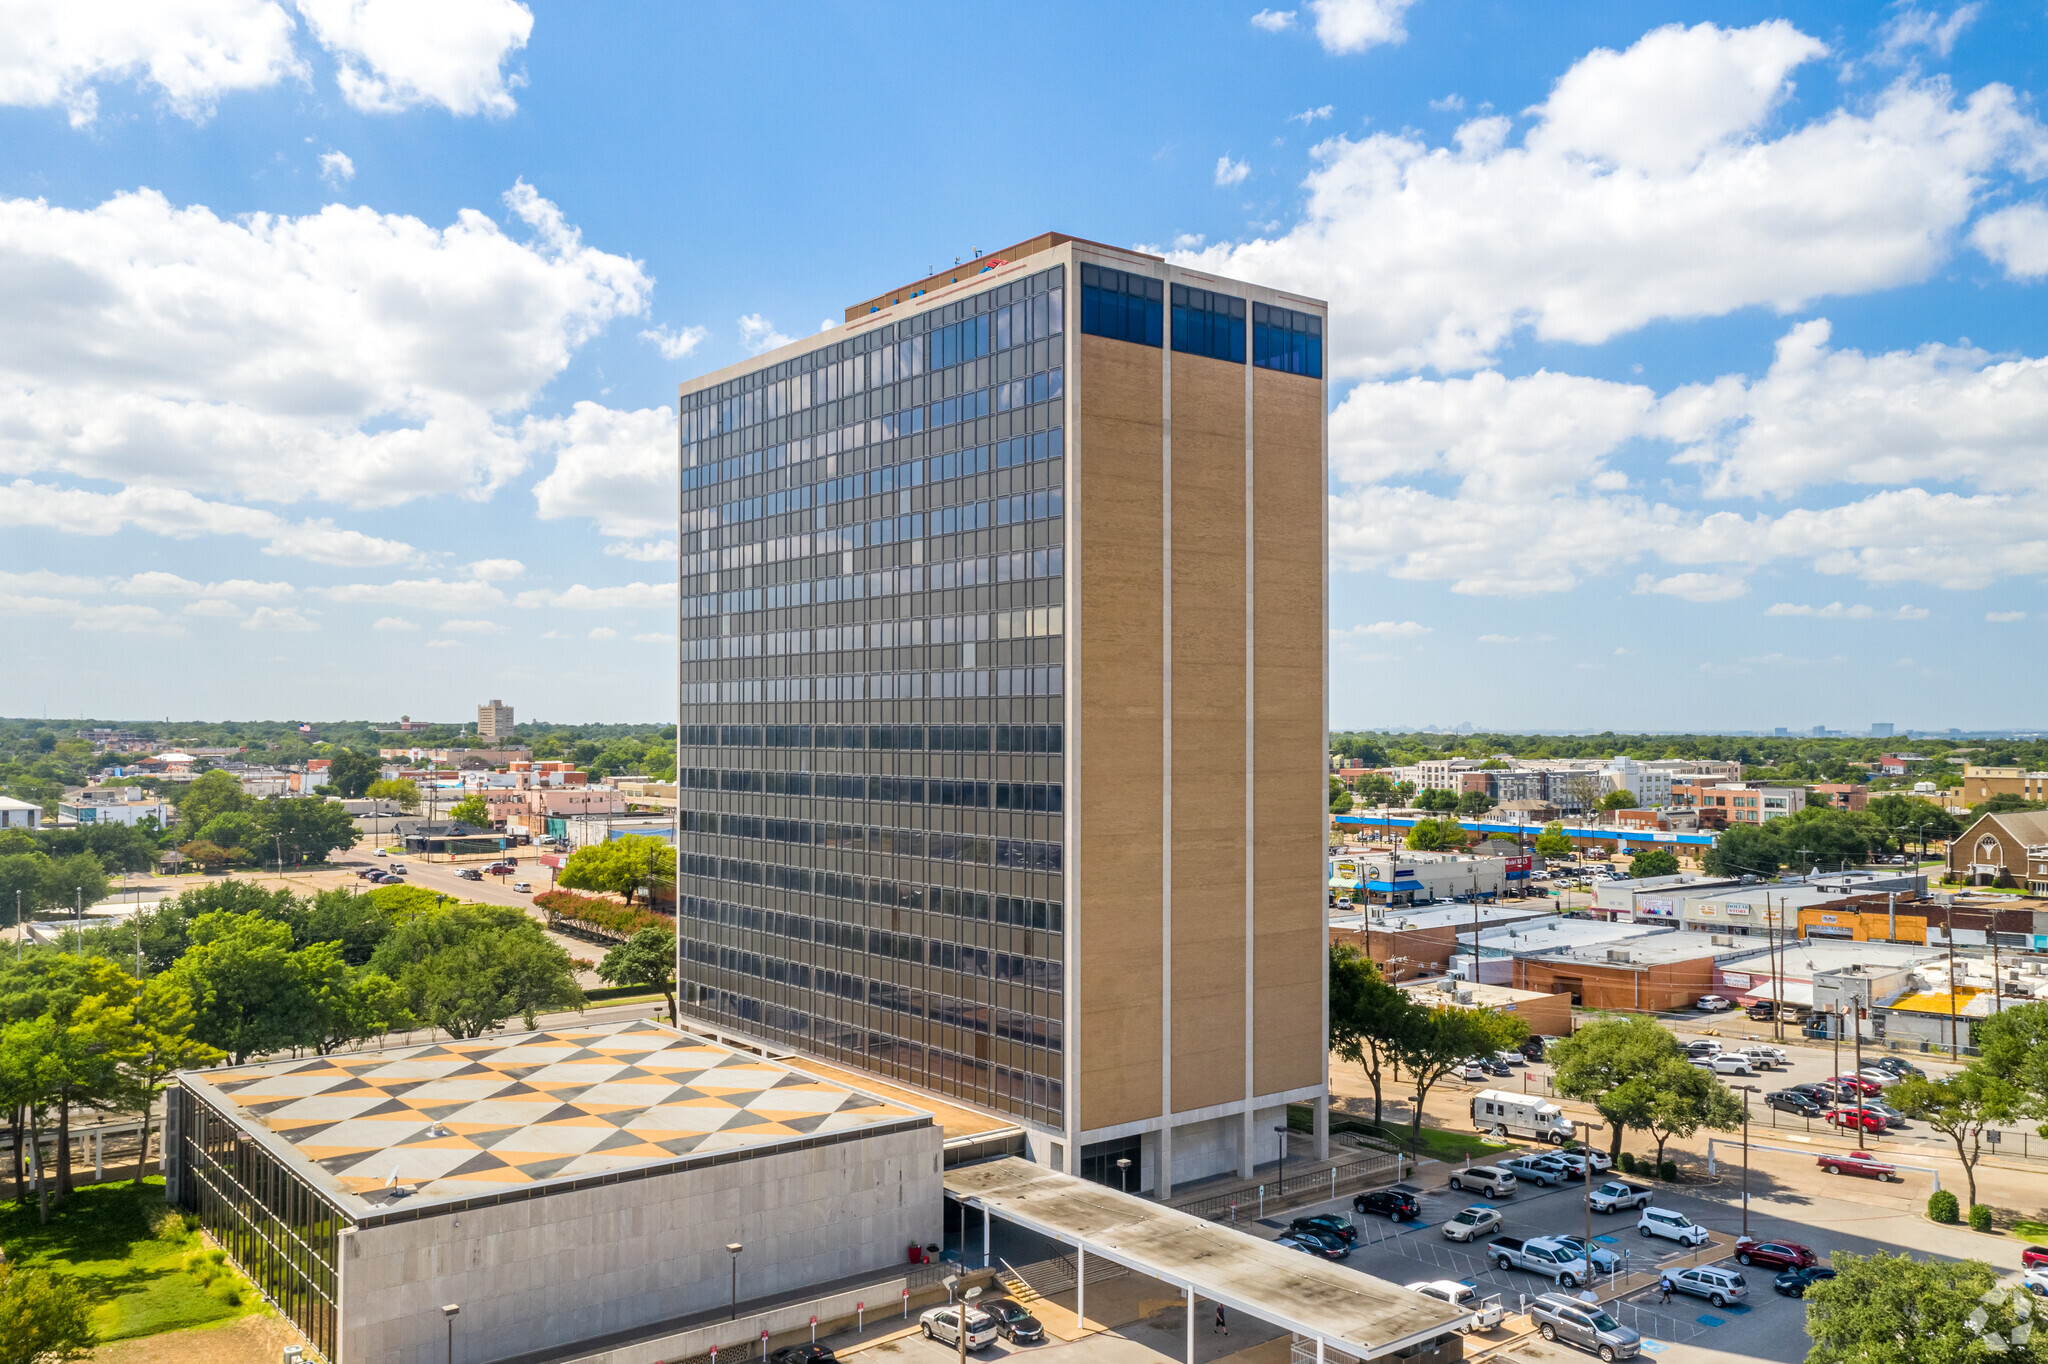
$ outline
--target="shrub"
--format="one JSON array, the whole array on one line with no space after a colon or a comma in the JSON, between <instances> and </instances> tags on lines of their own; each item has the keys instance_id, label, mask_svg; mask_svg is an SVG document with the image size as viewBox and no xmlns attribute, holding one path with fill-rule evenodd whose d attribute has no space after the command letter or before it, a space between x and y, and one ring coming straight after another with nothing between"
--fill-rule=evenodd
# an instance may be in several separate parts
<instances>
[{"instance_id":1,"label":"shrub","mask_svg":"<svg viewBox=\"0 0 2048 1364\"><path fill-rule=\"evenodd\" d=\"M606 899L577 894L571 891L555 889L534 896L533 903L549 911L558 926L582 931L596 937L624 941L643 928L651 926L673 927L673 920L668 916L637 907L627 907Z\"/></svg>"},{"instance_id":2,"label":"shrub","mask_svg":"<svg viewBox=\"0 0 2048 1364\"><path fill-rule=\"evenodd\" d=\"M1959 1201L1953 1193L1943 1189L1930 1195L1927 1206L1927 1215L1929 1219L1939 1223L1953 1224L1959 1221L1960 1209Z\"/></svg>"},{"instance_id":3,"label":"shrub","mask_svg":"<svg viewBox=\"0 0 2048 1364\"><path fill-rule=\"evenodd\" d=\"M1676 1162L1667 1160L1661 1163L1658 1168L1658 1178L1668 1182L1675 1182L1678 1177L1678 1168Z\"/></svg>"},{"instance_id":4,"label":"shrub","mask_svg":"<svg viewBox=\"0 0 2048 1364\"><path fill-rule=\"evenodd\" d=\"M1968 1211L1967 1219L1970 1229L1977 1232L1989 1232L1992 1228L1993 1217L1991 1207L1980 1203L1971 1205Z\"/></svg>"},{"instance_id":5,"label":"shrub","mask_svg":"<svg viewBox=\"0 0 2048 1364\"><path fill-rule=\"evenodd\" d=\"M1635 1160L1631 1152L1624 1151L1619 1154L1617 1163L1620 1170L1625 1173L1635 1173Z\"/></svg>"}]
</instances>

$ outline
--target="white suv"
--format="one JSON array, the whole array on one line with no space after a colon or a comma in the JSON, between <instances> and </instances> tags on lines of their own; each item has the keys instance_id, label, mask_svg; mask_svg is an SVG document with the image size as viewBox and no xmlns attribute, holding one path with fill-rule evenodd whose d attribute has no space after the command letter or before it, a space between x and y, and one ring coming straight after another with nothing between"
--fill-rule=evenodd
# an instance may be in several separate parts
<instances>
[{"instance_id":1,"label":"white suv","mask_svg":"<svg viewBox=\"0 0 2048 1364\"><path fill-rule=\"evenodd\" d=\"M957 1347L959 1343L960 1308L956 1305L945 1305L926 1310L920 1317L920 1327L924 1337ZM968 1311L965 1349L978 1350L992 1343L998 1337L997 1323L993 1317L976 1309Z\"/></svg>"},{"instance_id":2,"label":"white suv","mask_svg":"<svg viewBox=\"0 0 2048 1364\"><path fill-rule=\"evenodd\" d=\"M1683 1213L1654 1207L1642 1210L1637 1226L1640 1235L1646 1238L1655 1236L1673 1240L1689 1247L1696 1247L1705 1243L1710 1235L1706 1228L1693 1223Z\"/></svg>"}]
</instances>

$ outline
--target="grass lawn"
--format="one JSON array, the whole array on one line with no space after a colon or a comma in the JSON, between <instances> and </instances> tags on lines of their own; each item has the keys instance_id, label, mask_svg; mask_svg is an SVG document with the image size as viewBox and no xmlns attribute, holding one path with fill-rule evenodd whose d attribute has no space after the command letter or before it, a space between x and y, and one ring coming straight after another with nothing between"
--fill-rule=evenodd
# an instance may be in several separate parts
<instances>
[{"instance_id":1,"label":"grass lawn","mask_svg":"<svg viewBox=\"0 0 2048 1364\"><path fill-rule=\"evenodd\" d=\"M200 1236L164 1205L162 1178L148 1178L139 1192L125 1182L79 1188L46 1226L38 1223L34 1198L24 1207L0 1204L0 1243L11 1261L43 1267L73 1278L95 1301L94 1321L103 1340L115 1340L213 1323L268 1310L247 1282L219 1262L220 1252L204 1250Z\"/></svg>"}]
</instances>

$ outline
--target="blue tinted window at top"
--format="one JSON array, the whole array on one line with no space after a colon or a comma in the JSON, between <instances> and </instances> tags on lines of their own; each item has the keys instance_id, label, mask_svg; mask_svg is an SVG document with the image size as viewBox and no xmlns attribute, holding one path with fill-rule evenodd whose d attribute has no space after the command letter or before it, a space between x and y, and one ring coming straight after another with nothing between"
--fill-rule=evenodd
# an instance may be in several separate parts
<instances>
[{"instance_id":1,"label":"blue tinted window at top","mask_svg":"<svg viewBox=\"0 0 2048 1364\"><path fill-rule=\"evenodd\" d=\"M1162 281L1137 274L1084 264L1082 268L1081 326L1082 332L1154 347L1162 346L1164 289Z\"/></svg>"},{"instance_id":2,"label":"blue tinted window at top","mask_svg":"<svg viewBox=\"0 0 2048 1364\"><path fill-rule=\"evenodd\" d=\"M1177 352L1200 355L1241 364L1245 359L1245 301L1241 298L1177 284L1172 287L1172 348Z\"/></svg>"},{"instance_id":3,"label":"blue tinted window at top","mask_svg":"<svg viewBox=\"0 0 2048 1364\"><path fill-rule=\"evenodd\" d=\"M1310 314L1263 304L1255 304L1253 310L1253 365L1318 379L1322 377L1322 320Z\"/></svg>"}]
</instances>

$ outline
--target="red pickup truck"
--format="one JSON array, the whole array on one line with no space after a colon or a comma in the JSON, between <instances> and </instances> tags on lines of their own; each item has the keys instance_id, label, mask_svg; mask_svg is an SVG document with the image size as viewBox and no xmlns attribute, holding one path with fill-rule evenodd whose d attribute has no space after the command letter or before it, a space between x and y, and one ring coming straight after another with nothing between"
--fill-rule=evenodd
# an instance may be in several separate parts
<instances>
[{"instance_id":1,"label":"red pickup truck","mask_svg":"<svg viewBox=\"0 0 2048 1364\"><path fill-rule=\"evenodd\" d=\"M1902 1178L1894 1167L1878 1160L1868 1152L1855 1151L1840 1153L1826 1153L1816 1158L1819 1168L1831 1174L1847 1174L1889 1182L1901 1182Z\"/></svg>"}]
</instances>

